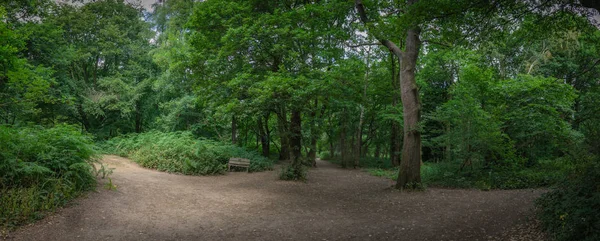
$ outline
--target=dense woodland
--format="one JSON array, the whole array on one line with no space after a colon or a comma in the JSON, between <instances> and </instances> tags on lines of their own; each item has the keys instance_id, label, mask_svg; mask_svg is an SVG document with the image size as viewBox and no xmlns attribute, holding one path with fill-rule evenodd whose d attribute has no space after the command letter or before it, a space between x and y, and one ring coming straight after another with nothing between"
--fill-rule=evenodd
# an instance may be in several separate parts
<instances>
[{"instance_id":1,"label":"dense woodland","mask_svg":"<svg viewBox=\"0 0 600 241\"><path fill-rule=\"evenodd\" d=\"M251 171L272 170L275 160L290 160L280 172L283 179L304 180L318 157L346 168L366 168L370 173L395 179L397 189L422 189L429 186L490 189L557 187L539 200L540 218L555 238L565 240L598 238L599 218L600 90L600 38L598 5L595 1L541 0L537 1L355 0L300 1L222 0L160 0L150 9L121 0L75 1L61 4L51 0L0 1L0 175L1 201L12 200L14 207L0 210L0 223L15 225L34 216L36 209L51 209L94 186L92 164L99 150L126 155L148 167L188 174L223 174L228 157L243 156L253 160ZM49 179L53 193L67 193L48 204L18 212L19 198L47 194Z\"/></svg>"}]
</instances>

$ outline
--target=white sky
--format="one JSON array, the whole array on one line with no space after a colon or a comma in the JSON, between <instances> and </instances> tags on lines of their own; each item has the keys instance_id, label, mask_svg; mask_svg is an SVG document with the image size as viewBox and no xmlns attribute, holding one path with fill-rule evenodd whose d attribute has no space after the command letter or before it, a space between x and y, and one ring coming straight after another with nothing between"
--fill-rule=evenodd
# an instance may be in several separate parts
<instances>
[{"instance_id":1,"label":"white sky","mask_svg":"<svg viewBox=\"0 0 600 241\"><path fill-rule=\"evenodd\" d=\"M153 4L160 0L123 0L126 2L132 4L139 4L143 6L147 11L151 11L152 9L152 4ZM73 1L71 0L54 0L57 2L70 3Z\"/></svg>"},{"instance_id":2,"label":"white sky","mask_svg":"<svg viewBox=\"0 0 600 241\"><path fill-rule=\"evenodd\" d=\"M125 0L126 2L133 3L141 3L141 4L147 11L151 11L152 4L156 3L159 0Z\"/></svg>"}]
</instances>

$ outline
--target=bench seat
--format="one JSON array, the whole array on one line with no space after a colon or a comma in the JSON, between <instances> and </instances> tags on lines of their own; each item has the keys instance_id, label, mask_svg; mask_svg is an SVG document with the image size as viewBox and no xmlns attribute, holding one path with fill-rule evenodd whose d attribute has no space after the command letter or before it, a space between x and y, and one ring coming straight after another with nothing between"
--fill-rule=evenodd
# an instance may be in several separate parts
<instances>
[{"instance_id":1,"label":"bench seat","mask_svg":"<svg viewBox=\"0 0 600 241\"><path fill-rule=\"evenodd\" d=\"M249 172L250 161L249 159L241 158L230 158L228 164L228 170L230 173L232 165L233 166L241 167L245 167L247 172Z\"/></svg>"}]
</instances>

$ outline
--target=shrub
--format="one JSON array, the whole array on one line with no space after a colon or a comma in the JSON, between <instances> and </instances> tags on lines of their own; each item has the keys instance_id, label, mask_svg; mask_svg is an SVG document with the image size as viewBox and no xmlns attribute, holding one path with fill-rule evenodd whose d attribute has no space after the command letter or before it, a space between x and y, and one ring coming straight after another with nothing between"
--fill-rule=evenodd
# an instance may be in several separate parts
<instances>
[{"instance_id":1,"label":"shrub","mask_svg":"<svg viewBox=\"0 0 600 241\"><path fill-rule=\"evenodd\" d=\"M484 167L486 166L467 167L460 169L462 162L458 161L450 161L435 163L431 163L427 162L421 166L421 174L422 182L429 186L455 188L476 188L484 190L495 189L514 189L544 187L550 186L562 180L565 174L574 168L572 163L562 158L558 159L541 161L532 167L519 169L511 166L500 166ZM390 165L389 160L370 158L361 158L361 165L372 175L396 180L398 175L398 168Z\"/></svg>"},{"instance_id":2,"label":"shrub","mask_svg":"<svg viewBox=\"0 0 600 241\"><path fill-rule=\"evenodd\" d=\"M318 155L319 158L323 160L328 160L332 158L332 157L329 151L323 151L324 152L320 152Z\"/></svg>"},{"instance_id":3,"label":"shrub","mask_svg":"<svg viewBox=\"0 0 600 241\"><path fill-rule=\"evenodd\" d=\"M155 169L162 171L192 175L198 175L221 174L226 171L226 164L231 157L240 157L249 159L251 162L249 170L253 172L272 169L273 163L268 159L255 152L247 150L241 147L214 141L201 139L195 139L190 132L175 132L167 133L152 131L147 133L126 135L126 136L114 138L104 143L103 146L106 152L129 157L144 167Z\"/></svg>"},{"instance_id":4,"label":"shrub","mask_svg":"<svg viewBox=\"0 0 600 241\"><path fill-rule=\"evenodd\" d=\"M600 240L600 163L597 161L582 166L579 170L574 173L552 191L544 194L536 201L537 211L537 215L542 224L543 228L556 240Z\"/></svg>"},{"instance_id":5,"label":"shrub","mask_svg":"<svg viewBox=\"0 0 600 241\"><path fill-rule=\"evenodd\" d=\"M298 181L306 181L307 179L308 167L305 167L307 166L300 164L296 164L298 165L289 165L283 166L280 172L279 176L281 180Z\"/></svg>"},{"instance_id":6,"label":"shrub","mask_svg":"<svg viewBox=\"0 0 600 241\"><path fill-rule=\"evenodd\" d=\"M542 187L546 187L557 183L571 167L570 163L561 159L555 159L557 160L541 161L536 165L528 168L520 168L503 166L477 167L472 168L468 167L460 170L461 162L451 162L427 163L422 166L422 176L423 182L431 186L459 188L498 189L516 189Z\"/></svg>"},{"instance_id":7,"label":"shrub","mask_svg":"<svg viewBox=\"0 0 600 241\"><path fill-rule=\"evenodd\" d=\"M91 138L81 133L78 128L65 125L61 125L47 129L40 127L18 127L0 126L0 178L0 228L10 228L41 217L45 211L51 211L84 192L95 188L96 180L93 174L93 164L96 152Z\"/></svg>"}]
</instances>

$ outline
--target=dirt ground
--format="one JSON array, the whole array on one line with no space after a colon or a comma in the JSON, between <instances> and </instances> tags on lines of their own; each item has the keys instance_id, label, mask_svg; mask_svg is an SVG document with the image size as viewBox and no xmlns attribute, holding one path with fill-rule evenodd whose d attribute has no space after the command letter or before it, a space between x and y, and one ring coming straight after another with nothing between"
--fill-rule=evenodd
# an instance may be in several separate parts
<instances>
[{"instance_id":1,"label":"dirt ground","mask_svg":"<svg viewBox=\"0 0 600 241\"><path fill-rule=\"evenodd\" d=\"M105 156L103 162L115 168L111 178L117 189L107 190L100 185L97 192L90 193L53 215L9 234L9 240L544 240L543 236L528 221L532 214L533 200L541 194L542 190L483 191L475 190L458 190L430 188L423 192L402 193L389 187L393 184L390 180L371 176L359 170L345 170L323 161L318 161L318 168L310 170L308 183L278 181L278 170L258 173L235 172L220 176L189 176L170 174L142 168L127 159L115 156Z\"/></svg>"}]
</instances>

